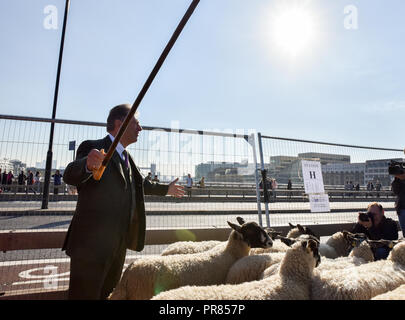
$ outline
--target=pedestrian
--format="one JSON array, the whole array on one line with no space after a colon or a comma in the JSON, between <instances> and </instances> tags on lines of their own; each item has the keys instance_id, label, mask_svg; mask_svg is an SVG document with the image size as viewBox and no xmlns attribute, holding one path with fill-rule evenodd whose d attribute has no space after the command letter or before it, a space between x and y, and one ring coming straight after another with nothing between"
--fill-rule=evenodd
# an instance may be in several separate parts
<instances>
[{"instance_id":1,"label":"pedestrian","mask_svg":"<svg viewBox=\"0 0 405 320\"><path fill-rule=\"evenodd\" d=\"M62 175L61 175L59 170L56 170L55 174L51 176L54 178L54 193L55 195L59 193L58 192L59 187L61 184Z\"/></svg>"},{"instance_id":2,"label":"pedestrian","mask_svg":"<svg viewBox=\"0 0 405 320\"><path fill-rule=\"evenodd\" d=\"M7 175L7 179L8 191L11 191L11 186L13 182L14 175L13 175L12 171L9 171Z\"/></svg>"},{"instance_id":3,"label":"pedestrian","mask_svg":"<svg viewBox=\"0 0 405 320\"><path fill-rule=\"evenodd\" d=\"M205 188L205 177L204 176L200 179L199 183L199 187L201 188Z\"/></svg>"},{"instance_id":4,"label":"pedestrian","mask_svg":"<svg viewBox=\"0 0 405 320\"><path fill-rule=\"evenodd\" d=\"M27 194L29 190L32 190L36 195L36 192L34 188L32 187L34 182L34 176L32 171L30 170L29 169L27 176L27 187L26 192Z\"/></svg>"},{"instance_id":5,"label":"pedestrian","mask_svg":"<svg viewBox=\"0 0 405 320\"><path fill-rule=\"evenodd\" d=\"M192 179L190 174L189 173L186 179L186 188L188 196L191 197L191 192L193 184L193 179Z\"/></svg>"},{"instance_id":6,"label":"pedestrian","mask_svg":"<svg viewBox=\"0 0 405 320\"><path fill-rule=\"evenodd\" d=\"M148 174L146 178L145 179L145 180L152 181L152 173L150 172L148 172Z\"/></svg>"},{"instance_id":7,"label":"pedestrian","mask_svg":"<svg viewBox=\"0 0 405 320\"><path fill-rule=\"evenodd\" d=\"M93 179L93 171L99 169L105 156L100 150L108 151L131 107L128 103L111 108L107 121L107 136L98 140L87 140L81 143L77 151L76 160L68 164L64 172L63 178L64 182L77 187L78 193L77 205L62 248L70 258L70 278L68 294L68 299L106 299L115 287L121 276L127 249L142 251L145 243L146 221L144 198L144 194L180 197L184 195L183 187L179 186L176 179L168 185L164 185L157 183L151 183L140 174L133 159L126 149L131 144L136 142L142 129L136 117L132 117L113 154L100 180Z\"/></svg>"},{"instance_id":8,"label":"pedestrian","mask_svg":"<svg viewBox=\"0 0 405 320\"><path fill-rule=\"evenodd\" d=\"M40 187L40 173L41 172L37 171L34 177L34 189L37 190L35 191L39 193L41 192Z\"/></svg>"},{"instance_id":9,"label":"pedestrian","mask_svg":"<svg viewBox=\"0 0 405 320\"><path fill-rule=\"evenodd\" d=\"M153 182L160 182L160 180L159 180L157 175L155 175L152 181Z\"/></svg>"},{"instance_id":10,"label":"pedestrian","mask_svg":"<svg viewBox=\"0 0 405 320\"><path fill-rule=\"evenodd\" d=\"M288 192L288 196L291 200L292 194L292 183L290 179L288 181L287 188Z\"/></svg>"},{"instance_id":11,"label":"pedestrian","mask_svg":"<svg viewBox=\"0 0 405 320\"><path fill-rule=\"evenodd\" d=\"M380 193L379 193L381 189L382 186L380 182L379 183L379 179L378 181L377 179L375 188L377 192L377 198L381 197L380 196Z\"/></svg>"},{"instance_id":12,"label":"pedestrian","mask_svg":"<svg viewBox=\"0 0 405 320\"><path fill-rule=\"evenodd\" d=\"M275 178L274 177L271 181L271 187L273 195L274 201L276 198L276 189L278 188L278 184Z\"/></svg>"},{"instance_id":13,"label":"pedestrian","mask_svg":"<svg viewBox=\"0 0 405 320\"><path fill-rule=\"evenodd\" d=\"M4 191L7 191L7 183L8 175L6 171L6 169L4 169L3 172L1 182Z\"/></svg>"},{"instance_id":14,"label":"pedestrian","mask_svg":"<svg viewBox=\"0 0 405 320\"><path fill-rule=\"evenodd\" d=\"M23 192L24 190L24 188L20 186L24 185L27 178L25 174L24 175L24 171L21 171L19 175L18 176L18 183L19 187L18 192Z\"/></svg>"},{"instance_id":15,"label":"pedestrian","mask_svg":"<svg viewBox=\"0 0 405 320\"><path fill-rule=\"evenodd\" d=\"M395 177L391 184L392 189L393 193L397 196L395 204L395 207L402 232L404 238L405 236L405 174L397 174L399 175L395 175Z\"/></svg>"}]
</instances>

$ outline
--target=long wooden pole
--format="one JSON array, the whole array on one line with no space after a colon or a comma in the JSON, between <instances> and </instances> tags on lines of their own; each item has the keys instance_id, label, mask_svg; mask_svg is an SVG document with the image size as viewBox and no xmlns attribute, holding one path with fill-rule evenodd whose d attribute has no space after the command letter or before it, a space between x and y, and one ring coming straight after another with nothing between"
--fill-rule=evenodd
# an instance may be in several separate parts
<instances>
[{"instance_id":1,"label":"long wooden pole","mask_svg":"<svg viewBox=\"0 0 405 320\"><path fill-rule=\"evenodd\" d=\"M93 178L96 180L100 180L106 167L114 152L122 136L127 128L130 121L135 114L137 109L150 86L174 44L179 36L185 25L191 16L194 11L200 0L193 0L185 14L177 27L169 41L158 60L156 64L138 95L135 101L121 126L104 159L102 163L101 167L93 171Z\"/></svg>"}]
</instances>

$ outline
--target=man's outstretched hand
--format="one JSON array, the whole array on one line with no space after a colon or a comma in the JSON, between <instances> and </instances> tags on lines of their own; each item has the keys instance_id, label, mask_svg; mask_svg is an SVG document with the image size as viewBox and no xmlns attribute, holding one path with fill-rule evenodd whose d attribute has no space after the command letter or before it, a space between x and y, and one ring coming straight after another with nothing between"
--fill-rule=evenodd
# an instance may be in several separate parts
<instances>
[{"instance_id":1,"label":"man's outstretched hand","mask_svg":"<svg viewBox=\"0 0 405 320\"><path fill-rule=\"evenodd\" d=\"M184 187L180 185L176 184L178 182L178 178L177 178L169 184L169 188L167 194L177 198L180 198L184 196Z\"/></svg>"}]
</instances>

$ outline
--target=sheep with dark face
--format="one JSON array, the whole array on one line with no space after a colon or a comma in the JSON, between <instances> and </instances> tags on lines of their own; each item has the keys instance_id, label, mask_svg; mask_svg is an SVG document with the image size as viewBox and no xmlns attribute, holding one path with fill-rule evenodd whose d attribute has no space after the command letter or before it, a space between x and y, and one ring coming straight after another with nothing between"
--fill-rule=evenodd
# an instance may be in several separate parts
<instances>
[{"instance_id":1,"label":"sheep with dark face","mask_svg":"<svg viewBox=\"0 0 405 320\"><path fill-rule=\"evenodd\" d=\"M300 224L294 225L290 223L289 222L290 230L286 237L289 238L297 238L302 235L304 234L308 234L313 236L314 237L319 241L319 236L316 235L309 227L303 226ZM251 250L249 255L255 255L267 253L286 252L289 248L290 247L281 241L274 241L273 244L274 245L270 248L264 249L259 248ZM274 237L272 237L273 240L279 239L281 239L277 237L281 235L281 233L279 232L273 232Z\"/></svg>"},{"instance_id":2,"label":"sheep with dark face","mask_svg":"<svg viewBox=\"0 0 405 320\"><path fill-rule=\"evenodd\" d=\"M140 258L129 265L125 271L119 283L110 296L110 299L150 299L156 294L160 292L187 285L209 285L225 283L226 276L230 268L234 262L243 257L248 255L250 248L259 247L265 248L272 246L272 241L265 230L255 222L249 222L245 223L241 226L228 222L229 226L233 229L230 234L225 246L217 246L208 251L194 254L183 254Z\"/></svg>"},{"instance_id":3,"label":"sheep with dark face","mask_svg":"<svg viewBox=\"0 0 405 320\"><path fill-rule=\"evenodd\" d=\"M177 254L189 254L193 253L204 252L210 249L219 245L226 246L226 241L209 240L207 241L179 241L171 244L164 249L161 254L163 256ZM278 232L271 228L265 228L265 229L273 241L277 235L281 234L281 232ZM244 225L245 221L241 216L236 218L240 225ZM253 252L259 249L252 249ZM260 249L258 250L269 250L267 249ZM277 249L273 250L277 252Z\"/></svg>"},{"instance_id":4,"label":"sheep with dark face","mask_svg":"<svg viewBox=\"0 0 405 320\"><path fill-rule=\"evenodd\" d=\"M190 299L197 300L296 300L307 300L310 298L312 277L313 270L320 263L320 257L318 251L318 243L311 239L297 242L286 252L283 259L279 270L277 274L271 277L258 281L247 282L240 284L231 284L211 286L187 286L161 293L152 299L156 300L186 300Z\"/></svg>"}]
</instances>

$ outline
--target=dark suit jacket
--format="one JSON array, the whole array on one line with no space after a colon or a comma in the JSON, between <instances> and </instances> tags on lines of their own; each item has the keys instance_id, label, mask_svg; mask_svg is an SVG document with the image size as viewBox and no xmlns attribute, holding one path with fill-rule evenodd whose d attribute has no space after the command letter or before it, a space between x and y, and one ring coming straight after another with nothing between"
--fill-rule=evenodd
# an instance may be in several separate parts
<instances>
[{"instance_id":1,"label":"dark suit jacket","mask_svg":"<svg viewBox=\"0 0 405 320\"><path fill-rule=\"evenodd\" d=\"M68 184L76 186L78 190L78 198L76 210L68 230L62 250L66 250L67 255L84 256L88 258L103 261L109 257L119 246L121 241L126 241L127 248L141 252L144 246L146 226L144 199L144 189L146 194L167 195L168 185L153 184L147 180L144 182L130 155L128 160L131 165L132 175L129 182L125 177L123 163L118 153L115 151L101 178L98 182L92 178L92 174L86 171L87 154L93 149L104 149L106 153L111 144L111 140L108 135L104 139L84 141L78 148L76 160L70 163L64 171L63 179ZM135 200L131 201L130 182L135 189Z\"/></svg>"}]
</instances>

